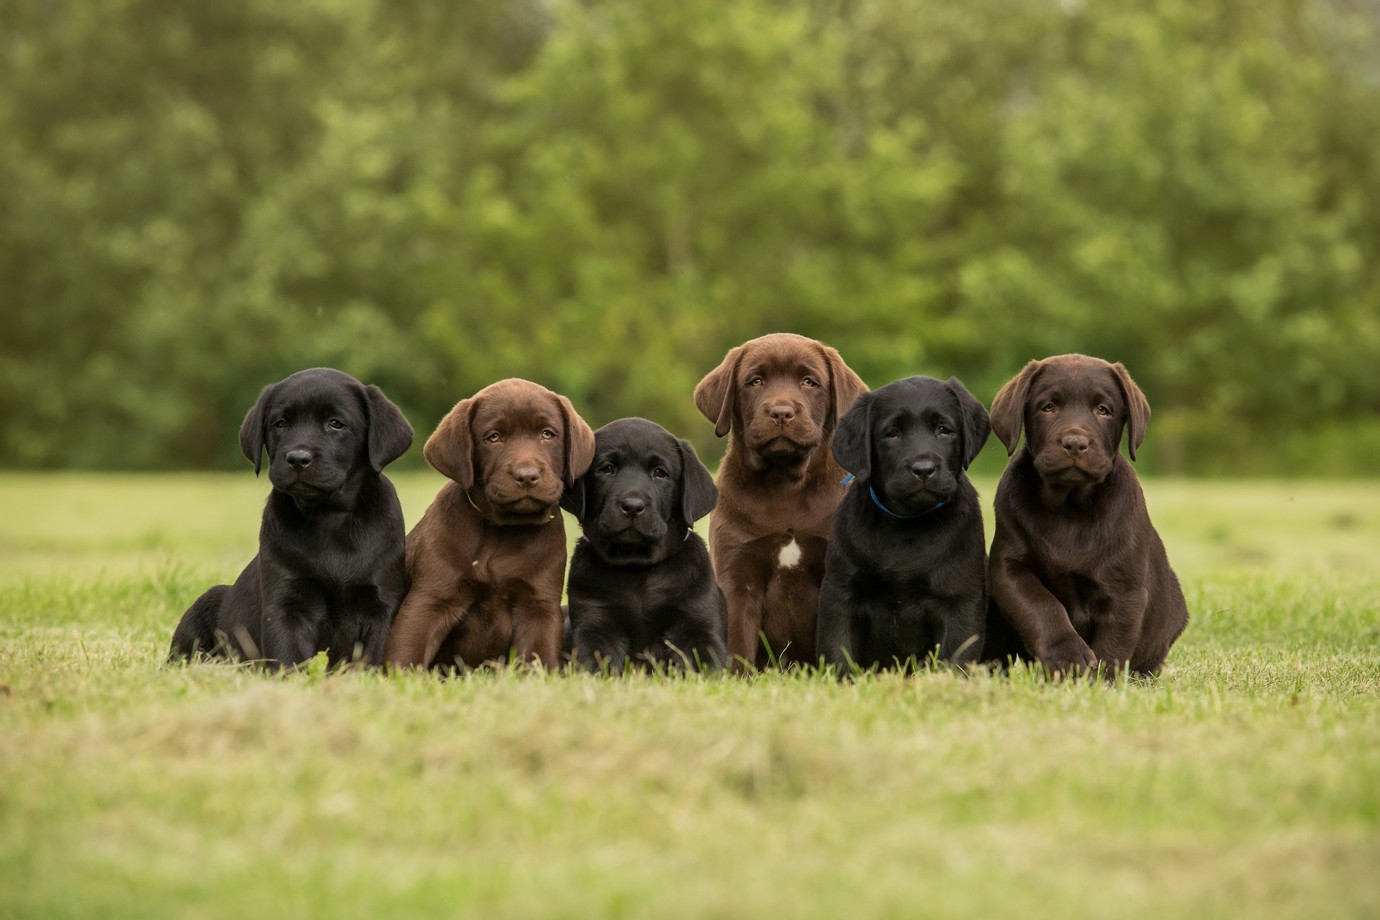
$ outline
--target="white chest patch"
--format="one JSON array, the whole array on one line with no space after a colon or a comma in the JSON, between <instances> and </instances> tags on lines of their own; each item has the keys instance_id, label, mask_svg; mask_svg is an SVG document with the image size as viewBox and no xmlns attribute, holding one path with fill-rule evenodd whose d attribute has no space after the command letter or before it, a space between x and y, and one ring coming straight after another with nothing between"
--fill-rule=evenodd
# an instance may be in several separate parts
<instances>
[{"instance_id":1,"label":"white chest patch","mask_svg":"<svg viewBox=\"0 0 1380 920\"><path fill-rule=\"evenodd\" d=\"M791 568L798 565L803 552L794 538L789 543L782 547L778 557L779 566L783 568Z\"/></svg>"}]
</instances>

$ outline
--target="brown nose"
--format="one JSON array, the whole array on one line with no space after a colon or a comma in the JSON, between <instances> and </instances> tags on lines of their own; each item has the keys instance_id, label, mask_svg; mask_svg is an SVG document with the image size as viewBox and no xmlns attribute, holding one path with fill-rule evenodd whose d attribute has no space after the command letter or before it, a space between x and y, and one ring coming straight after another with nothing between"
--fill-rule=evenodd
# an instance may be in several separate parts
<instances>
[{"instance_id":1,"label":"brown nose","mask_svg":"<svg viewBox=\"0 0 1380 920\"><path fill-rule=\"evenodd\" d=\"M1089 440L1087 436L1072 434L1063 436L1060 440L1060 444L1069 455L1075 457L1080 456L1088 450L1089 446Z\"/></svg>"},{"instance_id":2,"label":"brown nose","mask_svg":"<svg viewBox=\"0 0 1380 920\"><path fill-rule=\"evenodd\" d=\"M794 417L795 412L792 406L785 404L778 404L770 407L769 412L770 417L775 421L782 423L790 422Z\"/></svg>"},{"instance_id":3,"label":"brown nose","mask_svg":"<svg viewBox=\"0 0 1380 920\"><path fill-rule=\"evenodd\" d=\"M538 481L540 477L540 470L535 466L521 466L514 469L512 474L516 482L520 485L526 487L534 486Z\"/></svg>"}]
</instances>

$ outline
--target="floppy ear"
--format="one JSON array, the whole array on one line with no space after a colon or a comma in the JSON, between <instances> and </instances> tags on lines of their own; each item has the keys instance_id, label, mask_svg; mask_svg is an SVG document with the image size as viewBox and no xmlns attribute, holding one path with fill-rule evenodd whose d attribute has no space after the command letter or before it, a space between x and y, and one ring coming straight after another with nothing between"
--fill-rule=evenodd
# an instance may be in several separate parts
<instances>
[{"instance_id":1,"label":"floppy ear","mask_svg":"<svg viewBox=\"0 0 1380 920\"><path fill-rule=\"evenodd\" d=\"M473 437L469 426L474 404L473 397L461 401L444 417L424 444L423 453L428 463L439 472L461 485L462 489L467 490L474 486Z\"/></svg>"},{"instance_id":2,"label":"floppy ear","mask_svg":"<svg viewBox=\"0 0 1380 920\"><path fill-rule=\"evenodd\" d=\"M971 463L980 452L991 434L991 425L987 409L964 386L956 377L949 377L947 385L956 398L962 423L961 437L962 443L963 469L968 469Z\"/></svg>"},{"instance_id":3,"label":"floppy ear","mask_svg":"<svg viewBox=\"0 0 1380 920\"><path fill-rule=\"evenodd\" d=\"M368 415L368 454L370 465L375 472L380 472L385 466L405 453L412 443L414 431L399 408L384 395L380 388L374 385L367 385L363 387Z\"/></svg>"},{"instance_id":4,"label":"floppy ear","mask_svg":"<svg viewBox=\"0 0 1380 920\"><path fill-rule=\"evenodd\" d=\"M267 409L271 395L277 384L269 384L262 389L257 401L247 412L239 433L239 439L242 452L253 465L256 476L260 473L262 456L266 441Z\"/></svg>"},{"instance_id":5,"label":"floppy ear","mask_svg":"<svg viewBox=\"0 0 1380 920\"><path fill-rule=\"evenodd\" d=\"M718 491L709 471L697 456L692 445L687 440L677 439L681 457L682 467L680 483L681 497L681 510L685 524L689 526L712 511L717 501Z\"/></svg>"},{"instance_id":6,"label":"floppy ear","mask_svg":"<svg viewBox=\"0 0 1380 920\"><path fill-rule=\"evenodd\" d=\"M838 423L831 441L831 449L837 463L857 479L866 481L870 476L871 434L870 415L871 393L863 393L854 400L851 407Z\"/></svg>"},{"instance_id":7,"label":"floppy ear","mask_svg":"<svg viewBox=\"0 0 1380 920\"><path fill-rule=\"evenodd\" d=\"M575 411L570 401L566 397L553 393L557 398L565 425L565 465L564 480L567 488L587 472L593 461L595 450L595 437L592 429Z\"/></svg>"},{"instance_id":8,"label":"floppy ear","mask_svg":"<svg viewBox=\"0 0 1380 920\"><path fill-rule=\"evenodd\" d=\"M1030 385L1041 364L1039 360L1030 360L1021 372L1005 384L994 399L990 415L991 431L996 434L1006 448L1009 456L1014 453L1019 442L1024 422L1025 405Z\"/></svg>"},{"instance_id":9,"label":"floppy ear","mask_svg":"<svg viewBox=\"0 0 1380 920\"><path fill-rule=\"evenodd\" d=\"M1151 412L1146 398L1140 388L1136 385L1123 365L1118 362L1111 365L1121 387L1127 408L1128 416L1127 428L1129 457L1133 462L1136 458L1136 451L1143 442Z\"/></svg>"},{"instance_id":10,"label":"floppy ear","mask_svg":"<svg viewBox=\"0 0 1380 920\"><path fill-rule=\"evenodd\" d=\"M559 503L561 508L571 514L583 525L585 518L585 492L586 476L581 476L568 486L564 490Z\"/></svg>"},{"instance_id":11,"label":"floppy ear","mask_svg":"<svg viewBox=\"0 0 1380 920\"><path fill-rule=\"evenodd\" d=\"M724 437L731 428L735 409L736 383L738 366L742 352L742 346L737 346L729 351L720 365L701 380L694 391L694 400L699 411L709 420L715 422L715 437Z\"/></svg>"},{"instance_id":12,"label":"floppy ear","mask_svg":"<svg viewBox=\"0 0 1380 920\"><path fill-rule=\"evenodd\" d=\"M841 420L861 394L868 392L866 384L852 369L848 367L837 350L828 346L820 345L830 376L829 389L832 408L832 418L836 423Z\"/></svg>"}]
</instances>

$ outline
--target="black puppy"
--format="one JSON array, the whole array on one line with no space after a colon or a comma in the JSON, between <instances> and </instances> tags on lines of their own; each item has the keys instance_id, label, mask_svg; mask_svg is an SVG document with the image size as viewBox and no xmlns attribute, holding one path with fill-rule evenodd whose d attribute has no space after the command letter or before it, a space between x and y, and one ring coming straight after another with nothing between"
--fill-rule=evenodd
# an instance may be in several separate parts
<instances>
[{"instance_id":1,"label":"black puppy","mask_svg":"<svg viewBox=\"0 0 1380 920\"><path fill-rule=\"evenodd\" d=\"M591 469L567 490L560 505L578 518L584 530L571 559L568 591L571 645L576 661L592 671L605 667L618 674L630 662L686 668L719 669L726 663L726 605L712 571L706 544L690 527L714 508L718 493L710 475L687 441L678 439L659 425L638 417L614 421L595 432L595 456Z\"/></svg>"},{"instance_id":2,"label":"black puppy","mask_svg":"<svg viewBox=\"0 0 1380 920\"><path fill-rule=\"evenodd\" d=\"M821 590L816 645L825 662L845 674L875 666L912 668L933 653L959 664L977 661L982 651L986 614L985 540L976 491L964 473L991 433L988 412L956 378L908 377L860 396L839 424L831 445L836 460L855 477L833 520Z\"/></svg>"},{"instance_id":3,"label":"black puppy","mask_svg":"<svg viewBox=\"0 0 1380 920\"><path fill-rule=\"evenodd\" d=\"M331 368L306 369L265 388L245 417L240 433L240 447L259 473L263 450L267 448L272 489L263 512L258 553L233 584L211 587L187 610L173 635L170 660L209 655L262 661L292 667L325 650L331 665L346 662L381 663L387 635L408 583L404 563L404 522L396 491L380 470L410 447L413 431L401 412L378 388Z\"/></svg>"}]
</instances>

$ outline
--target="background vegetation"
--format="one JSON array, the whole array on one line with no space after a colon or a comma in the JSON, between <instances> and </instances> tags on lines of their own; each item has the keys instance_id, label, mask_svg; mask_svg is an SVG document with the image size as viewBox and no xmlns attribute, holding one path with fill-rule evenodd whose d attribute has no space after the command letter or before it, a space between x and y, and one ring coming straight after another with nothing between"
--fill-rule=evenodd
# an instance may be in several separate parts
<instances>
[{"instance_id":1,"label":"background vegetation","mask_svg":"<svg viewBox=\"0 0 1380 920\"><path fill-rule=\"evenodd\" d=\"M308 365L332 364L385 387L423 433L459 398L500 376L526 375L568 393L591 422L646 414L710 447L711 429L694 411L689 391L732 344L766 331L793 330L827 339L874 385L909 373L958 374L985 401L1028 358L1077 349L1126 362L1157 410L1145 466L1168 471L1367 472L1380 444L1380 14L1370 0L738 0L584 0L238 0L0 0L0 464L12 467L205 468L238 464L234 430L260 386Z\"/></svg>"}]
</instances>

